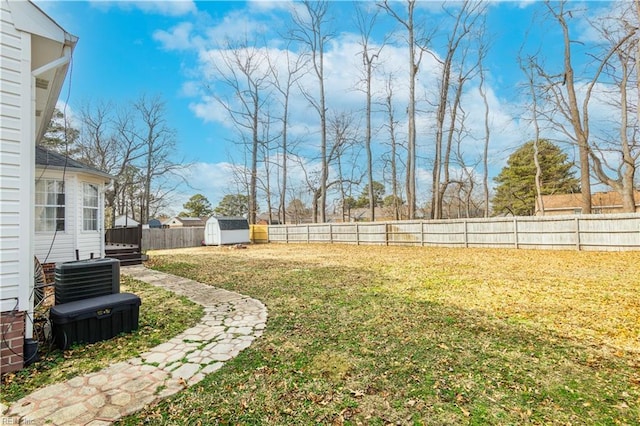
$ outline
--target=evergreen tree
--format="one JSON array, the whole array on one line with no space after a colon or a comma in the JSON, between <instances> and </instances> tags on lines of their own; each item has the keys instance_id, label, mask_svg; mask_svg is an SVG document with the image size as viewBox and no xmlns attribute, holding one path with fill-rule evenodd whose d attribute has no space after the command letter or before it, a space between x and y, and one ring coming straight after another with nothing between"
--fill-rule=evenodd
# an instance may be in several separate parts
<instances>
[{"instance_id":1,"label":"evergreen tree","mask_svg":"<svg viewBox=\"0 0 640 426\"><path fill-rule=\"evenodd\" d=\"M536 207L535 176L536 172L534 161L534 144L532 140L523 145L510 156L505 167L494 180L497 184L495 195L493 199L493 215L505 214L518 215L534 215ZM573 164L568 161L568 156L556 145L545 139L538 140L539 158L542 173L541 180L541 191L542 195L573 193L580 191L578 180L574 176Z\"/></svg>"},{"instance_id":2,"label":"evergreen tree","mask_svg":"<svg viewBox=\"0 0 640 426\"><path fill-rule=\"evenodd\" d=\"M59 109L55 108L46 132L38 144L39 145L51 151L57 152L61 154L73 157L77 153L78 149L75 145L79 135L79 130L72 127L69 121Z\"/></svg>"},{"instance_id":3,"label":"evergreen tree","mask_svg":"<svg viewBox=\"0 0 640 426\"><path fill-rule=\"evenodd\" d=\"M373 185L374 205L377 207L381 207L383 204L383 197L385 193L385 186L381 183L373 180ZM369 185L367 184L363 189L363 190L357 201L356 207L363 208L369 206Z\"/></svg>"},{"instance_id":4,"label":"evergreen tree","mask_svg":"<svg viewBox=\"0 0 640 426\"><path fill-rule=\"evenodd\" d=\"M183 208L187 211L180 214L180 216L193 217L205 217L211 215L212 211L211 203L209 201L204 195L200 194L195 194L185 203L183 204Z\"/></svg>"},{"instance_id":5,"label":"evergreen tree","mask_svg":"<svg viewBox=\"0 0 640 426\"><path fill-rule=\"evenodd\" d=\"M230 217L231 216L245 216L248 212L249 198L247 195L239 194L229 194L224 196L220 203L218 205L213 211L214 215Z\"/></svg>"}]
</instances>

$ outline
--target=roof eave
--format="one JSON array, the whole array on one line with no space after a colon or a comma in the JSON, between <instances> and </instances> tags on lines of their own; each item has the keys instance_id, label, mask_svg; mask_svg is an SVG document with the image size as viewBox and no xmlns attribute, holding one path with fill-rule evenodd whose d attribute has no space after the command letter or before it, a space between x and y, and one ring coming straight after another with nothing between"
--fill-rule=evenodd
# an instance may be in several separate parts
<instances>
[{"instance_id":1,"label":"roof eave","mask_svg":"<svg viewBox=\"0 0 640 426\"><path fill-rule=\"evenodd\" d=\"M32 35L32 77L46 82L46 85L36 85L35 92L36 109L34 118L36 125L35 142L40 141L44 135L48 126L61 91L78 38L66 31L35 4L30 1L6 1L6 4L11 12L14 26L18 30Z\"/></svg>"},{"instance_id":2,"label":"roof eave","mask_svg":"<svg viewBox=\"0 0 640 426\"><path fill-rule=\"evenodd\" d=\"M110 183L115 177L103 172L74 167L72 166L65 166L67 167L48 165L41 165L37 164L35 169L41 171L46 170L67 171L75 173L79 173L89 175L97 176L105 179L105 183Z\"/></svg>"}]
</instances>

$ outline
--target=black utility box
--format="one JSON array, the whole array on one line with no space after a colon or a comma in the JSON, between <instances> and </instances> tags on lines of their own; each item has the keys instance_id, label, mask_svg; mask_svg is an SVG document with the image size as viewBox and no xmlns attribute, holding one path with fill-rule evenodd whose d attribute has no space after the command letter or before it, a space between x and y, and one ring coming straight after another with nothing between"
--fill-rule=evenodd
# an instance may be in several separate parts
<instances>
[{"instance_id":1,"label":"black utility box","mask_svg":"<svg viewBox=\"0 0 640 426\"><path fill-rule=\"evenodd\" d=\"M64 304L75 301L105 295L119 293L120 287L120 264L119 260L110 258L99 258L71 262L57 263L55 267L55 296L56 304Z\"/></svg>"},{"instance_id":2,"label":"black utility box","mask_svg":"<svg viewBox=\"0 0 640 426\"><path fill-rule=\"evenodd\" d=\"M118 293L81 300L53 306L50 311L50 319L52 323L54 336L57 346L61 349L66 349L75 343L93 343L98 341L107 340L121 333L128 333L138 328L140 299L137 295L130 293Z\"/></svg>"}]
</instances>

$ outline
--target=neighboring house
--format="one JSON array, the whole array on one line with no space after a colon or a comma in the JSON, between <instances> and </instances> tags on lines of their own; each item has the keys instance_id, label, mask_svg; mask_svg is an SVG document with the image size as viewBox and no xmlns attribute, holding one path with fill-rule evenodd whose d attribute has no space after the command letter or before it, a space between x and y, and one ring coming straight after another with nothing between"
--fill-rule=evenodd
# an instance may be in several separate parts
<instances>
[{"instance_id":1,"label":"neighboring house","mask_svg":"<svg viewBox=\"0 0 640 426\"><path fill-rule=\"evenodd\" d=\"M30 320L33 309L33 299L36 214L35 204L36 182L36 142L42 139L50 120L64 81L77 38L67 32L30 1L0 1L0 46L2 53L0 64L0 164L2 171L0 178L0 321L0 331L2 343L0 354L0 373L18 370L23 367L23 356L24 339L33 337L33 325Z\"/></svg>"},{"instance_id":2,"label":"neighboring house","mask_svg":"<svg viewBox=\"0 0 640 426\"><path fill-rule=\"evenodd\" d=\"M278 225L280 224L278 212L277 211L273 211L271 215L271 220L270 220L268 212L262 213L256 216L256 224L259 225Z\"/></svg>"},{"instance_id":3,"label":"neighboring house","mask_svg":"<svg viewBox=\"0 0 640 426\"><path fill-rule=\"evenodd\" d=\"M139 222L125 215L120 215L115 219L115 223L114 224L115 228L134 228L139 226L140 224Z\"/></svg>"},{"instance_id":4,"label":"neighboring house","mask_svg":"<svg viewBox=\"0 0 640 426\"><path fill-rule=\"evenodd\" d=\"M167 219L162 223L163 227L175 228L182 227L205 227L208 218L188 217L175 217Z\"/></svg>"},{"instance_id":5,"label":"neighboring house","mask_svg":"<svg viewBox=\"0 0 640 426\"><path fill-rule=\"evenodd\" d=\"M345 217L342 216L341 212L334 213L329 215L329 220L332 222L370 222L370 210L367 206L362 208L353 208L345 212ZM391 209L386 207L375 207L375 221L390 221L394 220Z\"/></svg>"},{"instance_id":6,"label":"neighboring house","mask_svg":"<svg viewBox=\"0 0 640 426\"><path fill-rule=\"evenodd\" d=\"M36 146L35 218L34 254L47 270L47 265L80 259L105 257L104 226L104 188L112 181L112 176L72 159Z\"/></svg>"},{"instance_id":7,"label":"neighboring house","mask_svg":"<svg viewBox=\"0 0 640 426\"><path fill-rule=\"evenodd\" d=\"M581 202L581 193L574 194L565 194L543 195L542 202L544 209L544 215L569 215L582 213ZM597 214L601 214L622 213L622 199L620 193L613 191L607 192L598 192L592 194L592 213ZM640 191L635 190L634 194L636 203L636 212L640 212ZM543 215L539 208L536 212L536 216Z\"/></svg>"}]
</instances>

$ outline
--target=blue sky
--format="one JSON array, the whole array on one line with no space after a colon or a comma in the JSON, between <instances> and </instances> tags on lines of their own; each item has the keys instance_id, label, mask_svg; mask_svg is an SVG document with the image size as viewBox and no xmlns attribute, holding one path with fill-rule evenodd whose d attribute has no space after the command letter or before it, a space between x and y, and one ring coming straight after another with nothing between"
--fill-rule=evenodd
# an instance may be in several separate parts
<instances>
[{"instance_id":1,"label":"blue sky","mask_svg":"<svg viewBox=\"0 0 640 426\"><path fill-rule=\"evenodd\" d=\"M240 34L259 35L272 50L282 52L283 43L277 32L285 29L287 2L257 1L248 2L234 1L180 2L36 1L40 7L69 32L79 37L71 73L60 97L70 111L78 110L84 102L110 101L121 105L143 94L160 95L166 103L168 125L177 131L177 157L193 163L188 175L194 189L184 189L175 197L172 213L180 211L183 202L195 193L203 193L215 206L226 193L235 193L229 163L241 157L232 140L237 139L223 110L211 98L211 92L203 89L207 84L215 91L224 89L206 76L210 59L226 36ZM523 90L520 86L524 79L516 60L526 38L529 52L543 47L549 64L559 58L556 28L540 19L540 5L529 1L492 1L487 13L488 32L493 42L486 62L492 118L491 177L497 174L511 152L534 135L522 118ZM335 36L327 51L327 101L330 108L353 111L357 115L362 107L362 94L355 89L358 42L352 2L336 1L330 5ZM420 198L426 199L429 186L429 124L425 122L418 135L419 159L418 171ZM314 113L299 95L294 101L294 114L300 138L314 134ZM404 70L406 49L396 36L383 51L387 59L386 70L395 67L394 73L401 81ZM439 1L419 3L418 18L432 26L443 22ZM471 86L465 100L470 112L470 127L480 127L481 102L476 89ZM381 42L384 36L400 29L387 17L381 16L380 29L374 33L374 41ZM421 84L427 98L430 88L429 71L434 67L425 56ZM608 5L601 2L584 3L589 14L594 14ZM470 161L477 156L482 142L468 142ZM400 111L407 107L400 86L397 102ZM580 32L580 19L576 19L576 29ZM381 142L385 135L375 135ZM314 146L308 139L303 142Z\"/></svg>"}]
</instances>

